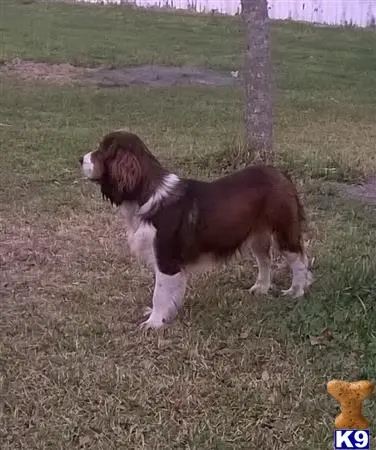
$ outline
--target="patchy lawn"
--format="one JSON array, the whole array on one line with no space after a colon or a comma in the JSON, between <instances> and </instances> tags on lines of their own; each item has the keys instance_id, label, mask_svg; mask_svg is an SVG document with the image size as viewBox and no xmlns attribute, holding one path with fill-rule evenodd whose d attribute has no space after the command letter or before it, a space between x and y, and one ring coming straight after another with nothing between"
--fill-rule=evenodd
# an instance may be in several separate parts
<instances>
[{"instance_id":1,"label":"patchy lawn","mask_svg":"<svg viewBox=\"0 0 376 450\"><path fill-rule=\"evenodd\" d=\"M333 422L339 407L326 393L326 382L333 377L376 380L376 284L375 280L376 224L373 208L350 199L340 182L357 182L376 172L375 152L376 78L376 34L370 30L331 29L280 23L272 25L273 57L276 69L276 136L280 167L288 168L299 184L310 218L309 249L315 258L313 290L303 299L291 300L277 296L251 297L247 291L256 276L252 259L199 279L190 286L186 306L176 323L164 332L144 334L138 329L144 307L150 303L153 282L151 274L129 258L124 242L124 230L115 210L102 201L97 188L83 181L75 161L107 131L124 125L138 133L166 164L180 174L206 178L217 176L226 168L241 138L242 90L237 86L213 87L196 86L107 88L30 80L5 73L1 76L0 131L2 146L0 173L0 290L2 309L0 320L0 383L2 394L0 429L1 449L220 449L311 450L332 448ZM242 44L241 25L237 18L151 12L127 8L20 2L1 3L2 58L73 64L83 67L109 66L124 67L151 63L229 71L239 69ZM290 283L285 269L274 273L278 289ZM375 417L375 401L367 402L366 415Z\"/></svg>"}]
</instances>

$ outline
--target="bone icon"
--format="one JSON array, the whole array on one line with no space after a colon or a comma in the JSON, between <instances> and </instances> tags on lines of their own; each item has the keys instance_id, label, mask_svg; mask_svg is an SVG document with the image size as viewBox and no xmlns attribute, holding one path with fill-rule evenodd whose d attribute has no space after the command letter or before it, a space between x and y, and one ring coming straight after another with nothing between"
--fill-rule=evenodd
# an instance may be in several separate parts
<instances>
[{"instance_id":1,"label":"bone icon","mask_svg":"<svg viewBox=\"0 0 376 450\"><path fill-rule=\"evenodd\" d=\"M365 429L369 428L369 421L362 415L362 405L365 399L371 397L374 389L374 384L369 381L364 380L355 382L349 382L338 380L330 380L327 385L327 392L340 403L341 409L341 413L335 418L335 426L339 429Z\"/></svg>"}]
</instances>

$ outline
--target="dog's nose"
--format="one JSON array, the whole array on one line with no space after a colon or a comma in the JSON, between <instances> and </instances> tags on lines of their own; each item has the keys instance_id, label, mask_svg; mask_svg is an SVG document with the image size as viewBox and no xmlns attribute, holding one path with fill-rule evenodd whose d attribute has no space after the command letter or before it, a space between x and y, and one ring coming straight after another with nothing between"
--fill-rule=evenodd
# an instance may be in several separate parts
<instances>
[{"instance_id":1,"label":"dog's nose","mask_svg":"<svg viewBox=\"0 0 376 450\"><path fill-rule=\"evenodd\" d=\"M83 163L83 157L80 157L79 160L80 165L84 164Z\"/></svg>"}]
</instances>

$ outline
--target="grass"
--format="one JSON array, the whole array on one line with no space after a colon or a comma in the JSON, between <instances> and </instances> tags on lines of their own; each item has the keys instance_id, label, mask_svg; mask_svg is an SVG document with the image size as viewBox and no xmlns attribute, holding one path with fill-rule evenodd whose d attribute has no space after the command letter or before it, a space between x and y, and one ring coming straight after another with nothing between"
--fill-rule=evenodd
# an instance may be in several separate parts
<instances>
[{"instance_id":1,"label":"grass","mask_svg":"<svg viewBox=\"0 0 376 450\"><path fill-rule=\"evenodd\" d=\"M116 213L102 201L96 188L83 182L75 161L108 130L125 125L139 133L162 160L179 173L204 178L220 174L241 136L242 91L232 88L202 88L194 87L105 89L34 84L4 77L1 81L0 128L2 147L0 173L1 292L2 298L0 353L1 374L0 437L1 449L167 449L332 449L333 421L339 408L326 392L326 382L333 378L356 379L364 377L376 381L375 292L376 223L373 210L347 198L339 182L361 180L376 171L374 154L376 101L373 95L376 77L374 32L368 30L315 28L307 24L272 24L273 59L276 70L276 145L279 152L278 165L289 169L299 184L310 219L315 282L308 296L296 302L278 297L251 298L247 292L256 274L251 259L212 275L200 277L190 288L185 308L175 325L163 333L142 334L137 328L144 307L151 301L152 275L130 259L123 241L124 230ZM80 65L115 64L187 64L229 70L239 65L242 45L241 25L236 18L161 13L124 8L41 3L1 2L2 59L18 57L49 62L69 61ZM332 337L321 345L311 345L324 328L330 328ZM278 288L289 284L283 269L274 275ZM364 411L374 419L375 401L369 401Z\"/></svg>"}]
</instances>

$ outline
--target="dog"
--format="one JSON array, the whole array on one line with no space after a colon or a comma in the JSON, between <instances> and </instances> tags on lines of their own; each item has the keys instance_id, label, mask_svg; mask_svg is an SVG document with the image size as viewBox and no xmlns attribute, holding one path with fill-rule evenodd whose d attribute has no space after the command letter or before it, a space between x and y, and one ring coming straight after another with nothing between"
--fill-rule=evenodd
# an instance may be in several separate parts
<instances>
[{"instance_id":1,"label":"dog","mask_svg":"<svg viewBox=\"0 0 376 450\"><path fill-rule=\"evenodd\" d=\"M150 151L143 141L135 134L121 130L111 132L104 136L96 150L86 154L78 159L85 178L99 184L103 197L121 209L124 216L129 249L140 261L153 269L155 274L155 282L151 309L147 308L148 319L140 325L146 328L159 328L173 321L183 305L188 275L203 262L226 262L231 257L247 248L252 251L258 266L257 280L250 290L254 294L267 294L271 286L271 244L273 239L291 269L292 279L291 287L281 293L295 297L303 296L312 282L312 275L309 269L302 236L306 222L304 210L295 186L289 177L274 167L260 164L251 166L210 182L182 178L168 171Z\"/></svg>"}]
</instances>

